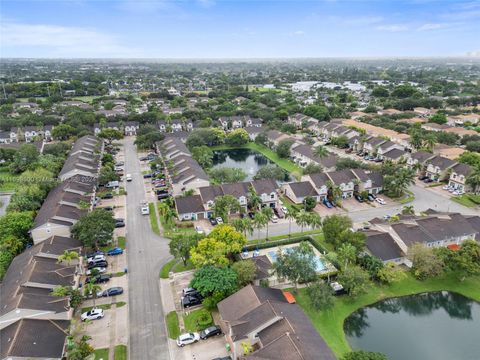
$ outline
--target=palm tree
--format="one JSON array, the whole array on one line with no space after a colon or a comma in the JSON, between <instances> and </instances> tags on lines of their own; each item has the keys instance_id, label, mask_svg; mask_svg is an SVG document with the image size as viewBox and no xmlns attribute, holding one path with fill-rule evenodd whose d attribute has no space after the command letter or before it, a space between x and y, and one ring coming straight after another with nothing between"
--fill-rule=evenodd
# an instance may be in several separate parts
<instances>
[{"instance_id":1,"label":"palm tree","mask_svg":"<svg viewBox=\"0 0 480 360\"><path fill-rule=\"evenodd\" d=\"M264 213L262 212L256 212L253 219L253 225L258 231L258 238L260 238L260 229L264 227L264 226L268 224L268 219Z\"/></svg>"},{"instance_id":2,"label":"palm tree","mask_svg":"<svg viewBox=\"0 0 480 360\"><path fill-rule=\"evenodd\" d=\"M305 211L304 208L296 213L296 217L295 217L297 224L301 226L301 233L303 233L304 226L305 226L309 225L310 221L310 213Z\"/></svg>"},{"instance_id":3,"label":"palm tree","mask_svg":"<svg viewBox=\"0 0 480 360\"><path fill-rule=\"evenodd\" d=\"M267 220L266 225L266 240L268 240L269 223L272 219L274 214L273 215L273 211L271 207L266 207L261 210L261 211L265 216Z\"/></svg>"},{"instance_id":4,"label":"palm tree","mask_svg":"<svg viewBox=\"0 0 480 360\"><path fill-rule=\"evenodd\" d=\"M175 216L175 213L173 209L165 202L161 202L157 205L158 209L158 212L161 218L163 218L163 219L165 223L169 223Z\"/></svg>"},{"instance_id":5,"label":"palm tree","mask_svg":"<svg viewBox=\"0 0 480 360\"><path fill-rule=\"evenodd\" d=\"M475 167L466 180L466 184L470 186L473 192L477 193L480 188L480 167Z\"/></svg>"},{"instance_id":6,"label":"palm tree","mask_svg":"<svg viewBox=\"0 0 480 360\"><path fill-rule=\"evenodd\" d=\"M77 252L73 251L65 250L63 254L58 257L57 262L61 263L65 263L68 265L70 265L72 261L77 259L79 258L79 254Z\"/></svg>"},{"instance_id":7,"label":"palm tree","mask_svg":"<svg viewBox=\"0 0 480 360\"><path fill-rule=\"evenodd\" d=\"M95 300L97 297L97 292L101 290L101 286L100 285L89 282L90 283L86 283L84 287L84 294L86 297L90 295L90 293L93 297L93 305L95 308Z\"/></svg>"},{"instance_id":8,"label":"palm tree","mask_svg":"<svg viewBox=\"0 0 480 360\"><path fill-rule=\"evenodd\" d=\"M328 156L329 154L328 150L323 146L321 144L314 149L314 155L320 158L323 158Z\"/></svg>"},{"instance_id":9,"label":"palm tree","mask_svg":"<svg viewBox=\"0 0 480 360\"><path fill-rule=\"evenodd\" d=\"M314 212L310 212L312 213L309 213L309 226L310 226L312 230L319 229L321 228L321 223L322 225L321 216Z\"/></svg>"},{"instance_id":10,"label":"palm tree","mask_svg":"<svg viewBox=\"0 0 480 360\"><path fill-rule=\"evenodd\" d=\"M247 198L248 198L248 204L249 208L253 210L257 210L260 205L262 201L260 195L259 197L254 187L253 186L249 186Z\"/></svg>"},{"instance_id":11,"label":"palm tree","mask_svg":"<svg viewBox=\"0 0 480 360\"><path fill-rule=\"evenodd\" d=\"M407 215L413 215L415 214L415 210L413 205L407 205L402 208L402 214Z\"/></svg>"},{"instance_id":12,"label":"palm tree","mask_svg":"<svg viewBox=\"0 0 480 360\"><path fill-rule=\"evenodd\" d=\"M339 260L343 263L343 270L346 270L349 263L353 263L355 261L356 255L356 247L348 243L344 243L338 250L337 252Z\"/></svg>"},{"instance_id":13,"label":"palm tree","mask_svg":"<svg viewBox=\"0 0 480 360\"><path fill-rule=\"evenodd\" d=\"M289 221L289 233L288 235L290 238L291 234L291 226L292 220L296 219L297 209L293 207L291 207L289 211L290 212L285 213L285 219L286 217Z\"/></svg>"},{"instance_id":14,"label":"palm tree","mask_svg":"<svg viewBox=\"0 0 480 360\"><path fill-rule=\"evenodd\" d=\"M254 229L252 220L248 217L245 217L242 219L243 223L244 235L247 239L247 233L252 236Z\"/></svg>"},{"instance_id":15,"label":"palm tree","mask_svg":"<svg viewBox=\"0 0 480 360\"><path fill-rule=\"evenodd\" d=\"M435 145L437 140L435 135L432 133L428 134L427 134L424 139L425 148L429 151L431 152L433 149Z\"/></svg>"}]
</instances>

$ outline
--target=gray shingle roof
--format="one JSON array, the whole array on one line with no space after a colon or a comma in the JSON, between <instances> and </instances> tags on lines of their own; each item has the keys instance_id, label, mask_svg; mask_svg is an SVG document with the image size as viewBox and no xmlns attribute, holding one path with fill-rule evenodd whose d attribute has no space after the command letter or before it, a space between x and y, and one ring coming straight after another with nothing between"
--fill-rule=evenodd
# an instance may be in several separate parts
<instances>
[{"instance_id":1,"label":"gray shingle roof","mask_svg":"<svg viewBox=\"0 0 480 360\"><path fill-rule=\"evenodd\" d=\"M310 181L306 181L302 182L298 182L290 183L289 185L292 191L297 198L300 198L308 196L312 196L314 197L319 195L318 193L312 185Z\"/></svg>"},{"instance_id":2,"label":"gray shingle roof","mask_svg":"<svg viewBox=\"0 0 480 360\"><path fill-rule=\"evenodd\" d=\"M389 233L380 232L376 231L370 231L365 233L367 237L366 240L366 246L370 253L383 261L393 260L404 256L401 249Z\"/></svg>"},{"instance_id":3,"label":"gray shingle roof","mask_svg":"<svg viewBox=\"0 0 480 360\"><path fill-rule=\"evenodd\" d=\"M192 195L194 196L181 197L177 197L175 200L177 211L180 214L195 213L204 212L205 210L200 195Z\"/></svg>"}]
</instances>

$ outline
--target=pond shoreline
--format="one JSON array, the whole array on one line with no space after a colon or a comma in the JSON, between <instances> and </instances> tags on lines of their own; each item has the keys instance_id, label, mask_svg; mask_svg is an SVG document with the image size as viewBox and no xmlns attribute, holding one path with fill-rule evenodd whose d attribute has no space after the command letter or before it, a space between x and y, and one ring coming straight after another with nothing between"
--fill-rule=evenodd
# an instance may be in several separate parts
<instances>
[{"instance_id":1,"label":"pond shoreline","mask_svg":"<svg viewBox=\"0 0 480 360\"><path fill-rule=\"evenodd\" d=\"M309 300L304 289L300 289L296 297L298 303L306 314L311 320L317 330L327 343L338 358L352 350L346 338L344 330L344 323L347 318L356 311L362 308L390 298L402 297L412 295L431 292L446 291L457 293L477 302L480 302L480 276L470 277L461 282L455 274L450 274L447 276L421 281L415 280L411 274L407 274L407 278L389 286L384 286L375 284L370 287L367 293L356 298L352 299L345 296L336 299L334 307L330 310L322 312L313 310L310 305Z\"/></svg>"}]
</instances>

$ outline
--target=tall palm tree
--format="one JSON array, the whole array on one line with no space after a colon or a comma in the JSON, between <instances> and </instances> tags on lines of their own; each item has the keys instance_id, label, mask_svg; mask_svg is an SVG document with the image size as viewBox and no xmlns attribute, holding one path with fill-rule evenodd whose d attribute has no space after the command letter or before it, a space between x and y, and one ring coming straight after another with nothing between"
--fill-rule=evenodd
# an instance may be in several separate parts
<instances>
[{"instance_id":1,"label":"tall palm tree","mask_svg":"<svg viewBox=\"0 0 480 360\"><path fill-rule=\"evenodd\" d=\"M289 231L288 235L290 238L291 234L291 226L292 220L294 220L296 219L296 215L298 211L293 207L291 207L289 211L286 213L285 214L285 218L289 220Z\"/></svg>"},{"instance_id":2,"label":"tall palm tree","mask_svg":"<svg viewBox=\"0 0 480 360\"><path fill-rule=\"evenodd\" d=\"M321 228L322 223L320 215L314 212L310 212L309 214L309 218L308 223L312 230L319 229Z\"/></svg>"},{"instance_id":3,"label":"tall palm tree","mask_svg":"<svg viewBox=\"0 0 480 360\"><path fill-rule=\"evenodd\" d=\"M355 261L356 255L356 247L348 243L344 243L338 250L337 252L339 260L343 263L343 270L346 270L349 263L353 263Z\"/></svg>"},{"instance_id":4,"label":"tall palm tree","mask_svg":"<svg viewBox=\"0 0 480 360\"><path fill-rule=\"evenodd\" d=\"M97 292L101 290L101 286L90 282L91 283L86 283L84 287L84 295L89 297L90 293L93 297L93 305L95 308L95 300L97 297Z\"/></svg>"},{"instance_id":5,"label":"tall palm tree","mask_svg":"<svg viewBox=\"0 0 480 360\"><path fill-rule=\"evenodd\" d=\"M329 153L325 146L320 145L316 147L315 147L314 151L314 155L320 158L328 157Z\"/></svg>"},{"instance_id":6,"label":"tall palm tree","mask_svg":"<svg viewBox=\"0 0 480 360\"><path fill-rule=\"evenodd\" d=\"M258 231L258 240L260 237L260 229L264 227L268 222L268 220L265 214L261 212L256 212L253 219L253 225Z\"/></svg>"},{"instance_id":7,"label":"tall palm tree","mask_svg":"<svg viewBox=\"0 0 480 360\"><path fill-rule=\"evenodd\" d=\"M432 133L425 135L424 141L425 147L428 151L432 151L437 141L436 136Z\"/></svg>"},{"instance_id":8,"label":"tall palm tree","mask_svg":"<svg viewBox=\"0 0 480 360\"><path fill-rule=\"evenodd\" d=\"M304 227L308 225L309 225L311 219L310 218L310 213L303 209L299 211L298 211L295 218L296 219L296 223L301 226L301 233L303 233Z\"/></svg>"},{"instance_id":9,"label":"tall palm tree","mask_svg":"<svg viewBox=\"0 0 480 360\"><path fill-rule=\"evenodd\" d=\"M253 210L257 210L259 207L262 201L260 196L257 193L254 187L250 185L249 187L247 196L248 200L248 204L249 208Z\"/></svg>"},{"instance_id":10,"label":"tall palm tree","mask_svg":"<svg viewBox=\"0 0 480 360\"><path fill-rule=\"evenodd\" d=\"M234 227L236 231L241 232L243 233L245 229L243 219L239 218L235 218L237 219L233 219L230 224Z\"/></svg>"},{"instance_id":11,"label":"tall palm tree","mask_svg":"<svg viewBox=\"0 0 480 360\"><path fill-rule=\"evenodd\" d=\"M268 240L269 223L272 219L274 214L273 215L273 211L271 207L266 207L261 210L261 211L265 216L267 220L266 225L266 240Z\"/></svg>"},{"instance_id":12,"label":"tall palm tree","mask_svg":"<svg viewBox=\"0 0 480 360\"><path fill-rule=\"evenodd\" d=\"M248 217L245 217L242 219L243 223L244 235L247 239L247 234L252 235L254 230L254 228L252 220Z\"/></svg>"},{"instance_id":13,"label":"tall palm tree","mask_svg":"<svg viewBox=\"0 0 480 360\"><path fill-rule=\"evenodd\" d=\"M413 205L407 205L402 208L402 214L407 215L413 215L415 214L415 210Z\"/></svg>"},{"instance_id":14,"label":"tall palm tree","mask_svg":"<svg viewBox=\"0 0 480 360\"><path fill-rule=\"evenodd\" d=\"M475 167L471 173L469 175L466 180L466 184L470 186L471 187L473 192L477 193L479 191L480 187L480 167Z\"/></svg>"}]
</instances>

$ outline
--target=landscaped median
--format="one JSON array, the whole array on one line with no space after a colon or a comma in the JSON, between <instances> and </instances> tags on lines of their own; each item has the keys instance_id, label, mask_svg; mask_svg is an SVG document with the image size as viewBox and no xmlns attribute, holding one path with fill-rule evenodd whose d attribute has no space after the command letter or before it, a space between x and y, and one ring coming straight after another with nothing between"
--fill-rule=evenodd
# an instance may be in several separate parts
<instances>
[{"instance_id":1,"label":"landscaped median","mask_svg":"<svg viewBox=\"0 0 480 360\"><path fill-rule=\"evenodd\" d=\"M172 339L176 339L180 334L179 322L178 317L176 311L170 311L166 316L166 323L169 336Z\"/></svg>"},{"instance_id":2,"label":"landscaped median","mask_svg":"<svg viewBox=\"0 0 480 360\"><path fill-rule=\"evenodd\" d=\"M157 218L157 214L156 209L154 203L149 203L149 214L151 226L152 230L155 234L160 235L160 231Z\"/></svg>"},{"instance_id":3,"label":"landscaped median","mask_svg":"<svg viewBox=\"0 0 480 360\"><path fill-rule=\"evenodd\" d=\"M463 194L465 195L451 197L451 200L469 208L474 208L480 206L480 195L470 194Z\"/></svg>"},{"instance_id":4,"label":"landscaped median","mask_svg":"<svg viewBox=\"0 0 480 360\"><path fill-rule=\"evenodd\" d=\"M460 281L458 276L454 274L430 279L423 281L416 280L412 275L408 273L406 278L389 286L382 286L377 284L370 286L366 294L353 298L346 296L337 297L332 309L324 311L317 311L313 309L308 298L305 288L299 289L297 294L295 295L297 302L311 320L317 330L338 357L350 351L350 347L345 337L343 326L345 319L356 310L388 298L412 295L425 292L442 291L448 291L455 292L480 302L480 276L472 277Z\"/></svg>"}]
</instances>

